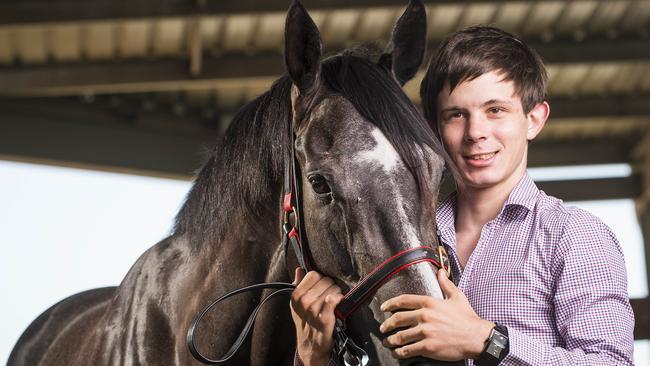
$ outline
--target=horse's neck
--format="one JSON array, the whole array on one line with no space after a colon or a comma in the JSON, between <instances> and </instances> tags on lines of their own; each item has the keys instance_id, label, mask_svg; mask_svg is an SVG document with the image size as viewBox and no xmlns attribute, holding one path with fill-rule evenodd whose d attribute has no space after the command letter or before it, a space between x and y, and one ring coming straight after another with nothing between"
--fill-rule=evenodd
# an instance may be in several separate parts
<instances>
[{"instance_id":1,"label":"horse's neck","mask_svg":"<svg viewBox=\"0 0 650 366\"><path fill-rule=\"evenodd\" d=\"M285 259L285 255L281 240L278 217L267 217L264 222L259 222L256 226L240 225L234 230L226 235L227 239L220 243L208 244L221 246L218 250L207 250L213 256L209 263L210 268L202 292L195 300L205 306L207 299L213 299L233 290L257 283L266 282L290 282ZM291 340L294 333L286 301L273 301L262 308L256 320L250 343L250 349L246 347L237 354L235 363L257 365L268 364L269 357L293 353L294 346ZM223 355L235 340L235 336L241 331L244 322L257 303L250 296L260 298L262 291L238 296L238 300L224 302L216 311L227 316L205 321L203 335L209 335L208 340L199 338L198 344L206 344L216 334L221 334L220 340L213 344L212 353Z\"/></svg>"},{"instance_id":2,"label":"horse's neck","mask_svg":"<svg viewBox=\"0 0 650 366\"><path fill-rule=\"evenodd\" d=\"M236 217L231 220L224 220L223 224L228 226L222 232L221 239L205 239L197 238L193 240L203 240L199 245L200 261L203 265L223 271L236 273L237 277L230 279L243 286L256 282L281 280L279 277L286 277L286 268L284 250L282 246L279 210L266 210L252 225L245 217ZM219 276L216 280L224 283L223 277Z\"/></svg>"}]
</instances>

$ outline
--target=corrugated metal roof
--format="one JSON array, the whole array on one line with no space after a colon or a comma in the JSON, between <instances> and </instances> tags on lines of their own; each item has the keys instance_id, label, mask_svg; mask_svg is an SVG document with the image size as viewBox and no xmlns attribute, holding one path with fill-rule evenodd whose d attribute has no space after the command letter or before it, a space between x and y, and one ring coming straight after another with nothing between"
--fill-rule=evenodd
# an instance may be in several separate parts
<instances>
[{"instance_id":1,"label":"corrugated metal roof","mask_svg":"<svg viewBox=\"0 0 650 366\"><path fill-rule=\"evenodd\" d=\"M284 11L257 12L252 7L249 12L220 15L196 13L192 15L91 20L0 24L0 96L57 96L132 93L174 93L183 103L230 112L265 90L282 70L280 54L283 42ZM548 67L550 78L549 92L552 97L650 95L650 59L649 55L650 1L581 0L577 1L476 1L428 3L428 36L432 46L450 32L475 24L491 24L517 34L553 52ZM311 12L328 50L336 50L354 43L387 39L394 23L404 6L354 6L354 2L343 9L322 8ZM165 78L166 72L146 78L120 79L83 77L90 74L88 66L105 67L107 73L130 62L169 62L177 60L178 77ZM549 127L545 137L586 133L607 135L624 131L633 132L650 121L648 116L636 116L636 120L601 128L604 122L595 120L576 124L566 121ZM228 70L220 70L220 77L206 77L228 55L257 60L271 52L268 65L260 62L248 76L247 70L237 70L236 76L228 77ZM598 59L580 58L581 45L590 45L593 40L599 41L603 48ZM405 87L409 95L416 101L421 74ZM623 40L634 42L625 48L626 55L608 54L607 46L615 53ZM575 44L575 53L570 48L553 49L558 42ZM81 74L78 78L71 76L77 68ZM638 47L639 57L635 56L635 50L629 47ZM160 66L160 70L170 70L170 66Z\"/></svg>"}]
</instances>

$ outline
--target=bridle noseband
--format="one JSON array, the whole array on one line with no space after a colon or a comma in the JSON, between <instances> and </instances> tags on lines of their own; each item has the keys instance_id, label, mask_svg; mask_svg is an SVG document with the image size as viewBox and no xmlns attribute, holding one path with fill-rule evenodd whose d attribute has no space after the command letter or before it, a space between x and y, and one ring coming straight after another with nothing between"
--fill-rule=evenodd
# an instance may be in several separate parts
<instances>
[{"instance_id":1,"label":"bridle noseband","mask_svg":"<svg viewBox=\"0 0 650 366\"><path fill-rule=\"evenodd\" d=\"M280 294L292 292L296 285L282 282L272 282L252 285L230 292L214 301L195 316L187 333L187 345L194 358L205 364L221 364L231 359L242 345L251 329L255 319L262 306L272 298ZM346 319L352 314L384 284L400 271L418 263L427 262L444 269L451 275L447 254L441 242L438 233L436 247L420 246L408 249L393 255L360 280L344 297L335 310L336 320L334 336L336 353L339 361L348 366L367 366L369 359L367 353L346 334ZM194 343L194 334L198 325L207 312L218 303L230 297L246 292L260 289L275 289L272 293L263 298L250 315L237 339L221 359L210 359L199 352ZM303 217L301 213L302 206L301 193L301 179L300 170L294 147L295 136L291 122L289 128L291 147L291 153L285 160L283 212L283 245L286 256L289 244L296 255L298 263L305 272L313 269L312 262L305 239Z\"/></svg>"}]
</instances>

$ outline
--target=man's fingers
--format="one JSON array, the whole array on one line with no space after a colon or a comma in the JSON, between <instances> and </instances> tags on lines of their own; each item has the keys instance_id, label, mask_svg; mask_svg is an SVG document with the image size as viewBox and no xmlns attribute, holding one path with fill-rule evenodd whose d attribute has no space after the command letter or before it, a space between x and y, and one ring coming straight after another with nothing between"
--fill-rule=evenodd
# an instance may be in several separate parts
<instances>
[{"instance_id":1,"label":"man's fingers","mask_svg":"<svg viewBox=\"0 0 650 366\"><path fill-rule=\"evenodd\" d=\"M425 354L426 348L424 344L424 340L413 343L400 347L393 349L392 354L394 358L401 359L405 359L419 356L423 356Z\"/></svg>"},{"instance_id":2,"label":"man's fingers","mask_svg":"<svg viewBox=\"0 0 650 366\"><path fill-rule=\"evenodd\" d=\"M330 278L324 277L314 271L310 271L303 277L294 290L292 294L291 299L295 309L300 312L301 309L306 309L310 303L314 301L314 298L321 294L326 289L334 282Z\"/></svg>"},{"instance_id":3,"label":"man's fingers","mask_svg":"<svg viewBox=\"0 0 650 366\"><path fill-rule=\"evenodd\" d=\"M300 284L305 275L305 271L300 267L296 267L294 275L294 279L292 283L292 284L296 285Z\"/></svg>"},{"instance_id":4,"label":"man's fingers","mask_svg":"<svg viewBox=\"0 0 650 366\"><path fill-rule=\"evenodd\" d=\"M416 342L426 337L423 333L423 325L419 325L414 327L405 329L398 332L384 339L383 344L387 347L392 348L397 346L401 346Z\"/></svg>"},{"instance_id":5,"label":"man's fingers","mask_svg":"<svg viewBox=\"0 0 650 366\"><path fill-rule=\"evenodd\" d=\"M321 331L325 325L321 317L326 296L332 294L341 294L341 289L333 282L332 278L324 277L315 272L308 272L294 291L291 298L291 302L292 308L296 315L311 326L316 328Z\"/></svg>"},{"instance_id":6,"label":"man's fingers","mask_svg":"<svg viewBox=\"0 0 650 366\"><path fill-rule=\"evenodd\" d=\"M302 303L306 306L308 306L307 310L312 320L311 323L315 326L321 328L322 323L320 319L321 315L324 312L325 300L329 294L340 294L341 292L340 288L333 283L331 283L329 287L325 288L322 292L320 292L321 288L320 287L312 293L311 291L305 294L301 300ZM327 282L324 281L320 284L325 285Z\"/></svg>"},{"instance_id":7,"label":"man's fingers","mask_svg":"<svg viewBox=\"0 0 650 366\"><path fill-rule=\"evenodd\" d=\"M380 325L379 329L382 333L386 333L391 331L397 328L408 327L418 324L420 320L420 311L415 310L413 311L403 311L397 312L392 315L387 319Z\"/></svg>"},{"instance_id":8,"label":"man's fingers","mask_svg":"<svg viewBox=\"0 0 650 366\"><path fill-rule=\"evenodd\" d=\"M381 306L381 310L385 312L390 312L398 310L413 310L425 307L432 307L435 300L434 298L428 296L418 295L405 294L407 295L401 295L390 299L384 302Z\"/></svg>"},{"instance_id":9,"label":"man's fingers","mask_svg":"<svg viewBox=\"0 0 650 366\"><path fill-rule=\"evenodd\" d=\"M323 324L322 332L326 334L330 334L333 332L335 323L335 316L334 311L336 307L344 297L341 293L339 288L338 292L331 293L325 296L324 303L320 316L321 323Z\"/></svg>"}]
</instances>

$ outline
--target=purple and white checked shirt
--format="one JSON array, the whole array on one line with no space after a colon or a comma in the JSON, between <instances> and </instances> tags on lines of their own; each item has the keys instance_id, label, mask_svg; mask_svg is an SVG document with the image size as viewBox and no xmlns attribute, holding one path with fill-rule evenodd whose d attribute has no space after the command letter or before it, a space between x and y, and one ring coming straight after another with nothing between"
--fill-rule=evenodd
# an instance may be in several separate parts
<instances>
[{"instance_id":1,"label":"purple and white checked shirt","mask_svg":"<svg viewBox=\"0 0 650 366\"><path fill-rule=\"evenodd\" d=\"M456 195L452 196L440 204L436 217L442 240L448 251L456 284L480 317L504 325L508 328L510 347L509 355L499 364L503 366L535 365L632 365L634 317L627 294L627 281L623 255L617 240L609 228L597 218L582 209L563 206L561 201L540 191L527 173L512 191L498 216L483 227L479 240L464 269L460 268L456 253L455 216ZM473 365L473 360L468 360L467 365ZM302 364L296 356L296 365Z\"/></svg>"},{"instance_id":2,"label":"purple and white checked shirt","mask_svg":"<svg viewBox=\"0 0 650 366\"><path fill-rule=\"evenodd\" d=\"M452 196L440 204L436 216L442 239L451 258L454 278L476 312L482 318L502 324L508 328L510 347L509 354L499 365L632 365L634 317L627 294L627 279L623 255L618 242L611 230L597 218L585 211L574 207L563 207L562 201L541 192L526 173L509 196L498 216L483 227L477 244L463 271L456 256L455 215L456 195Z\"/></svg>"}]
</instances>

